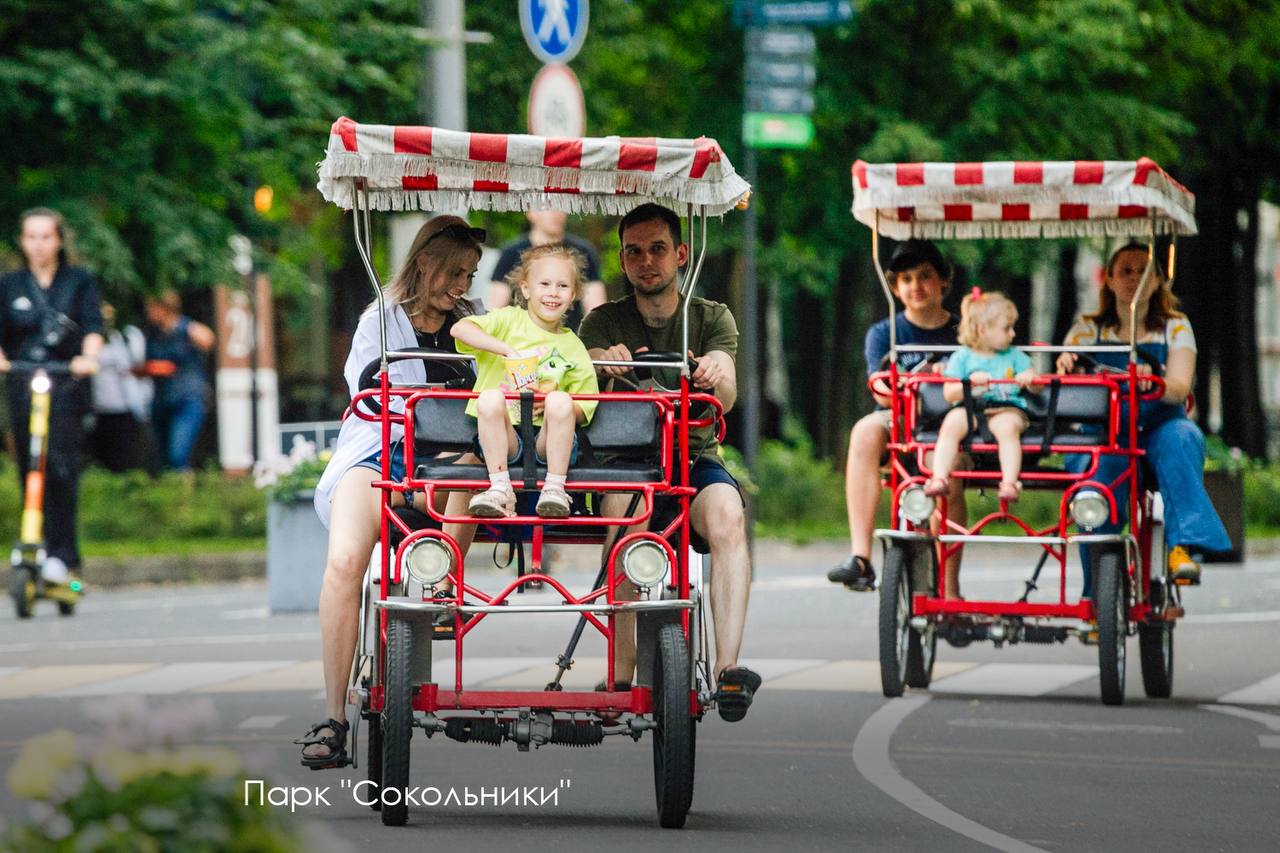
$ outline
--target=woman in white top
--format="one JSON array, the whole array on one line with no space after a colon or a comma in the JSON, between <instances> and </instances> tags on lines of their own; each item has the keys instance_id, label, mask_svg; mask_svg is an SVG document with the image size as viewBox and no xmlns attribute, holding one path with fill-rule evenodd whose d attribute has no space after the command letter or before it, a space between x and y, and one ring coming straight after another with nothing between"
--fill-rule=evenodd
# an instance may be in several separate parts
<instances>
[{"instance_id":1,"label":"woman in white top","mask_svg":"<svg viewBox=\"0 0 1280 853\"><path fill-rule=\"evenodd\" d=\"M316 489L315 509L329 529L328 553L319 607L323 652L327 720L314 726L303 740L303 765L319 769L340 767L350 763L346 750L347 721L345 715L346 688L355 650L362 579L379 536L381 492L370 485L381 476L381 424L351 416L345 420L331 459ZM425 223L413 240L407 259L394 280L385 287L387 345L391 351L423 346L455 350L449 328L461 317L479 313L478 305L465 299L478 263L485 233L455 216L438 216ZM359 375L368 363L381 355L377 302L362 313L343 372L352 397L357 393ZM427 375L421 360L396 361L389 369L392 385L424 383ZM392 480L404 478L403 428L393 426ZM392 401L392 409L403 408Z\"/></svg>"},{"instance_id":2,"label":"woman in white top","mask_svg":"<svg viewBox=\"0 0 1280 853\"><path fill-rule=\"evenodd\" d=\"M1192 551L1217 552L1230 550L1231 542L1203 486L1204 435L1184 410L1195 380L1196 344L1189 319L1180 311L1170 283L1157 262L1152 271L1155 281L1148 284L1136 310L1141 321L1136 337L1139 349L1164 366L1165 391L1161 399L1139 403L1139 443L1155 471L1164 503L1166 537L1170 547L1169 566L1174 577L1198 584L1201 568L1191 555ZM1067 334L1064 345L1128 344L1133 320L1129 307L1148 261L1148 247L1132 242L1115 251L1106 265L1098 312L1080 317ZM1108 484L1120 476L1128 462L1125 456L1101 456L1095 480ZM1119 524L1102 527L1099 532L1116 532L1126 523L1127 490L1117 488L1115 496L1120 514ZM1127 370L1127 353L1094 353L1097 362ZM1059 372L1067 373L1076 368L1077 356L1063 352L1056 361ZM1139 373L1151 374L1150 364L1141 363ZM1086 596L1090 588L1086 554ZM1087 463L1087 457L1078 457L1068 462Z\"/></svg>"}]
</instances>

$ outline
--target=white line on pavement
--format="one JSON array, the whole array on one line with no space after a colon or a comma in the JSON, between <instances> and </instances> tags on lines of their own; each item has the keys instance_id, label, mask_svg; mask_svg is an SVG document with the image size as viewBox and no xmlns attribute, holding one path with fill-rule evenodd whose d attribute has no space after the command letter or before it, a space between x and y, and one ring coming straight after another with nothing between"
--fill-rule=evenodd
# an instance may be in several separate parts
<instances>
[{"instance_id":1,"label":"white line on pavement","mask_svg":"<svg viewBox=\"0 0 1280 853\"><path fill-rule=\"evenodd\" d=\"M1280 621L1280 610L1266 611L1229 613L1213 613L1193 614L1182 617L1179 621L1191 624L1222 624L1251 623Z\"/></svg>"},{"instance_id":2,"label":"white line on pavement","mask_svg":"<svg viewBox=\"0 0 1280 853\"><path fill-rule=\"evenodd\" d=\"M256 645L269 645L287 642L317 641L318 635L316 631L291 633L235 634L217 635L63 641L49 641L0 645L0 654L36 651L62 650L148 648L182 646L251 644Z\"/></svg>"},{"instance_id":3,"label":"white line on pavement","mask_svg":"<svg viewBox=\"0 0 1280 853\"><path fill-rule=\"evenodd\" d=\"M977 718L947 720L948 725L954 727L1005 730L1082 733L1080 734L1101 734L1114 733L1156 735L1169 735L1182 734L1185 729L1169 726L1111 723L1076 723L1057 721L1025 721L994 718Z\"/></svg>"},{"instance_id":4,"label":"white line on pavement","mask_svg":"<svg viewBox=\"0 0 1280 853\"><path fill-rule=\"evenodd\" d=\"M1218 701L1222 703L1265 705L1280 705L1280 673L1220 697Z\"/></svg>"},{"instance_id":5,"label":"white line on pavement","mask_svg":"<svg viewBox=\"0 0 1280 853\"><path fill-rule=\"evenodd\" d=\"M1280 716L1223 704L1203 704L1198 707L1205 710L1233 716L1259 723L1271 730L1280 732Z\"/></svg>"},{"instance_id":6,"label":"white line on pavement","mask_svg":"<svg viewBox=\"0 0 1280 853\"><path fill-rule=\"evenodd\" d=\"M237 728L242 729L266 729L273 728L285 720L288 716L280 715L259 715L249 717L238 724Z\"/></svg>"},{"instance_id":7,"label":"white line on pavement","mask_svg":"<svg viewBox=\"0 0 1280 853\"><path fill-rule=\"evenodd\" d=\"M892 762L889 749L893 733L906 717L929 701L929 696L912 696L888 701L871 716L859 731L852 748L852 757L856 768L866 779L898 802L933 822L982 844L1009 853L1048 853L1041 849L986 827L949 809L902 776Z\"/></svg>"},{"instance_id":8,"label":"white line on pavement","mask_svg":"<svg viewBox=\"0 0 1280 853\"><path fill-rule=\"evenodd\" d=\"M929 690L935 693L954 693L996 695L1039 696L1092 677L1097 677L1097 666L1060 664L1048 666L1043 664L994 663L979 666L934 682Z\"/></svg>"},{"instance_id":9,"label":"white line on pavement","mask_svg":"<svg viewBox=\"0 0 1280 853\"><path fill-rule=\"evenodd\" d=\"M133 675L97 683L84 685L55 692L49 695L66 697L71 696L96 696L130 694L168 694L177 693L288 665L289 661L232 661L226 662L180 663L166 665Z\"/></svg>"}]
</instances>

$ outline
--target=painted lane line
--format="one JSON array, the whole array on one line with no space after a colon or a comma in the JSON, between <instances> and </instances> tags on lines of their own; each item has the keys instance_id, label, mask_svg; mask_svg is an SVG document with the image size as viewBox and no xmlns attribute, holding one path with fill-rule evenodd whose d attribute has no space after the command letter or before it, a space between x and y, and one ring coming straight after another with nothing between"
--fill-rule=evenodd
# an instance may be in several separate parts
<instances>
[{"instance_id":1,"label":"painted lane line","mask_svg":"<svg viewBox=\"0 0 1280 853\"><path fill-rule=\"evenodd\" d=\"M1179 621L1190 624L1241 624L1280 621L1280 610L1266 611L1225 613L1213 613L1193 614L1181 617Z\"/></svg>"},{"instance_id":2,"label":"painted lane line","mask_svg":"<svg viewBox=\"0 0 1280 853\"><path fill-rule=\"evenodd\" d=\"M233 661L227 662L178 663L165 665L134 675L94 684L60 690L48 695L64 697L141 694L148 695L179 693L260 672L289 665L290 661Z\"/></svg>"},{"instance_id":3,"label":"painted lane line","mask_svg":"<svg viewBox=\"0 0 1280 853\"><path fill-rule=\"evenodd\" d=\"M1007 853L1048 853L1042 849L993 830L953 811L931 797L899 773L890 756L890 743L894 732L907 716L930 701L927 696L911 696L888 701L871 716L859 731L852 749L853 764L863 777L898 802L929 820L977 842Z\"/></svg>"},{"instance_id":4,"label":"painted lane line","mask_svg":"<svg viewBox=\"0 0 1280 853\"><path fill-rule=\"evenodd\" d=\"M949 719L946 724L955 727L1015 731L1060 732L1087 734L1110 734L1114 733L1152 735L1176 735L1183 734L1185 729L1170 726L1112 723L1080 723L1053 721L1024 721L993 718Z\"/></svg>"},{"instance_id":5,"label":"painted lane line","mask_svg":"<svg viewBox=\"0 0 1280 853\"><path fill-rule=\"evenodd\" d=\"M141 648L168 648L178 646L219 645L271 645L288 642L316 642L319 636L318 631L291 633L236 634L168 637L82 640L72 641L50 641L27 643L15 643L0 645L0 654L36 651L66 651Z\"/></svg>"},{"instance_id":6,"label":"painted lane line","mask_svg":"<svg viewBox=\"0 0 1280 853\"><path fill-rule=\"evenodd\" d=\"M1280 673L1219 697L1218 702L1223 703L1254 705L1280 705Z\"/></svg>"},{"instance_id":7,"label":"painted lane line","mask_svg":"<svg viewBox=\"0 0 1280 853\"><path fill-rule=\"evenodd\" d=\"M24 668L20 667L0 667L0 679L1 679L19 672Z\"/></svg>"},{"instance_id":8,"label":"painted lane line","mask_svg":"<svg viewBox=\"0 0 1280 853\"><path fill-rule=\"evenodd\" d=\"M1003 664L996 663L983 665L936 681L930 687L931 692L948 694L952 693L994 695L1037 696L1046 694L1083 680L1097 677L1097 667L1086 665Z\"/></svg>"},{"instance_id":9,"label":"painted lane line","mask_svg":"<svg viewBox=\"0 0 1280 853\"><path fill-rule=\"evenodd\" d=\"M288 718L284 715L259 715L249 717L238 724L237 729L265 729L274 728Z\"/></svg>"},{"instance_id":10,"label":"painted lane line","mask_svg":"<svg viewBox=\"0 0 1280 853\"><path fill-rule=\"evenodd\" d=\"M1257 711L1222 704L1208 705L1199 705L1201 709L1249 720L1261 724L1270 730L1280 732L1280 716L1264 713ZM1280 735L1258 735L1260 749L1280 749Z\"/></svg>"}]
</instances>

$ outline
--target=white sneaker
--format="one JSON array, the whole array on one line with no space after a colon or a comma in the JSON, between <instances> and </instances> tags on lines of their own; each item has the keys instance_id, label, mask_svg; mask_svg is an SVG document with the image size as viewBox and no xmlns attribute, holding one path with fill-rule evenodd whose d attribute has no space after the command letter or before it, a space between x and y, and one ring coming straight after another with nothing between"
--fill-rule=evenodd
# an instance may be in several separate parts
<instances>
[{"instance_id":1,"label":"white sneaker","mask_svg":"<svg viewBox=\"0 0 1280 853\"><path fill-rule=\"evenodd\" d=\"M67 581L69 577L69 570L64 561L59 558L50 556L46 559L42 567L42 577L46 582L54 584L61 584Z\"/></svg>"}]
</instances>

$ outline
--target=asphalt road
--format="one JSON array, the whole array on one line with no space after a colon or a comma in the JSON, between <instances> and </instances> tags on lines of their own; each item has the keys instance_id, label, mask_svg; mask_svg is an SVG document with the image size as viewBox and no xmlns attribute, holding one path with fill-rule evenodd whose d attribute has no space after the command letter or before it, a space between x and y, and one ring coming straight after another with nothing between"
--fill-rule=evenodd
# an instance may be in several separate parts
<instances>
[{"instance_id":1,"label":"asphalt road","mask_svg":"<svg viewBox=\"0 0 1280 853\"><path fill-rule=\"evenodd\" d=\"M364 771L313 773L298 766L293 739L321 714L317 629L314 615L268 615L263 584L135 588L91 594L69 620L42 609L34 620L18 623L8 608L0 612L0 778L27 737L59 728L95 734L103 713L137 703L192 742L231 745L275 785L331 786L330 806L301 809L313 829L340 849L418 850L431 843L472 849L647 850L675 843L688 850L1195 850L1276 850L1280 813L1280 557L1206 568L1205 585L1185 596L1189 617L1177 626L1174 699L1146 700L1131 639L1127 705L1107 708L1097 701L1096 649L1082 645L949 648L941 645L933 688L890 701L880 696L875 641L875 596L845 593L822 579L838 548L761 547L743 658L767 678L746 721L730 725L711 715L699 728L696 795L683 831L659 830L654 815L650 743L610 737L597 749L545 748L527 753L415 735L412 782L459 792L516 786L558 790L554 805L447 805L413 808L406 828L390 829L341 786ZM484 686L541 686L568 634L570 620L550 615L474 633L467 655ZM964 578L968 596L1017 596L1026 571L1022 561L971 549ZM595 641L584 643L568 683L588 685L597 679L605 651ZM0 816L22 819L26 806L0 791ZM566 577L581 586L590 578L576 570Z\"/></svg>"}]
</instances>

